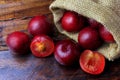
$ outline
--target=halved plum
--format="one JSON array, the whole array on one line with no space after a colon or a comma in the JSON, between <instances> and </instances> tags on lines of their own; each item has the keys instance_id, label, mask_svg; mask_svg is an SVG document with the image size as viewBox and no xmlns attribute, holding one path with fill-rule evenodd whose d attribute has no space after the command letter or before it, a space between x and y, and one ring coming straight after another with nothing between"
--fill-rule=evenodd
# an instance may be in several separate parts
<instances>
[{"instance_id":1,"label":"halved plum","mask_svg":"<svg viewBox=\"0 0 120 80\"><path fill-rule=\"evenodd\" d=\"M81 67L83 71L84 71L90 74L95 75L101 74L104 70L105 66L105 57L101 54L98 52L89 50L85 50L81 55L79 61Z\"/></svg>"},{"instance_id":2,"label":"halved plum","mask_svg":"<svg viewBox=\"0 0 120 80\"><path fill-rule=\"evenodd\" d=\"M54 49L54 45L53 41L49 36L41 34L42 35L38 35L34 37L31 43L30 47L33 55L37 57L45 57L49 56L53 53Z\"/></svg>"}]
</instances>

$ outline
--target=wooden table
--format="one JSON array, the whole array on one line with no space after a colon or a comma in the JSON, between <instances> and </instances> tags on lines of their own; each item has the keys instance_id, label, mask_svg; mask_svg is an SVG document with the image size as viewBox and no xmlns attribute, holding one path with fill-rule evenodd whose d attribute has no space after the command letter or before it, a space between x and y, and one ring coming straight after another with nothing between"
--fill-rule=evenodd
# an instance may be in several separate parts
<instances>
[{"instance_id":1,"label":"wooden table","mask_svg":"<svg viewBox=\"0 0 120 80\"><path fill-rule=\"evenodd\" d=\"M95 76L87 74L81 70L81 68L77 65L73 67L67 67L59 65L55 60L53 55L49 57L45 58L38 58L34 57L31 53L28 55L19 57L11 55L5 43L6 35L14 31L19 30L25 32L26 32L26 30L28 22L33 16L43 14L47 15L52 23L53 23L52 15L48 8L50 4L53 0L12 0L0 0L0 80L120 80L120 59L117 60L113 62L109 62L106 60L107 63L106 66L105 70L101 75ZM53 37L54 41L56 41L67 37L62 35L58 33Z\"/></svg>"}]
</instances>

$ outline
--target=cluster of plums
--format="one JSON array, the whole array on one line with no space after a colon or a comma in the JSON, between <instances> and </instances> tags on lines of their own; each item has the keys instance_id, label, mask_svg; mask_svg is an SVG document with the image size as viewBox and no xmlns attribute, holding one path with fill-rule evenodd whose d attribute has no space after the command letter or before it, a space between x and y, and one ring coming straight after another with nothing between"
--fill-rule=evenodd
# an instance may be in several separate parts
<instances>
[{"instance_id":1,"label":"cluster of plums","mask_svg":"<svg viewBox=\"0 0 120 80\"><path fill-rule=\"evenodd\" d=\"M110 32L102 25L96 21L92 19L89 19L78 14L74 12L68 11L66 11L61 19L61 27L65 30L69 32L79 32L78 41L78 43L74 42L73 40L67 39L66 39L59 41L55 44L52 39L52 38L47 35L52 32L52 27L48 20L46 16L36 16L31 19L28 25L28 30L29 34L33 36L32 39L28 34L18 31L13 32L7 36L6 42L11 52L16 54L17 55L21 55L29 53L30 49L32 53L32 54L37 57L45 57L49 56L53 53L56 60L56 61L62 65L69 66L79 61L81 68L86 72L92 74L99 74L102 72L103 72L105 64L105 60L104 56L100 54L101 53L94 51L90 51L96 49L102 44L102 40L104 40L106 42L114 42L114 40ZM84 48L84 52L83 50Z\"/></svg>"},{"instance_id":2,"label":"cluster of plums","mask_svg":"<svg viewBox=\"0 0 120 80\"><path fill-rule=\"evenodd\" d=\"M29 53L30 51L31 50L34 56L35 55L37 57L44 57L48 56L53 53L54 49L54 44L52 39L48 36L47 35L52 31L52 27L46 16L42 15L40 16L36 16L31 19L28 25L28 28L27 29L30 35L27 34L23 32L17 31L13 32L9 34L8 35L6 41L7 44L10 49L10 51L16 55L23 55ZM32 34L32 38L31 36Z\"/></svg>"},{"instance_id":3,"label":"cluster of plums","mask_svg":"<svg viewBox=\"0 0 120 80\"><path fill-rule=\"evenodd\" d=\"M80 65L83 70L88 73L96 75L97 74L99 74L103 72L105 65L105 60L104 56L99 53L100 52L94 51L97 49L104 43L110 43L115 42L115 41L111 33L100 23L93 19L85 17L72 11L66 11L63 15L63 17L61 19L61 25L62 29L70 33L70 32L77 33L75 32L79 33L78 36L78 43L80 48L84 50L81 54L79 60ZM55 57L60 60L57 61L61 63L61 61L58 57Z\"/></svg>"},{"instance_id":4,"label":"cluster of plums","mask_svg":"<svg viewBox=\"0 0 120 80\"><path fill-rule=\"evenodd\" d=\"M65 12L61 20L62 28L68 32L79 32L78 39L79 44L82 48L87 49L95 50L96 49L101 46L101 45L103 42L103 41L108 43L113 42L114 42L114 39L112 35L103 25L96 21L97 20L87 18L74 12L72 12L68 11L70 12Z\"/></svg>"}]
</instances>

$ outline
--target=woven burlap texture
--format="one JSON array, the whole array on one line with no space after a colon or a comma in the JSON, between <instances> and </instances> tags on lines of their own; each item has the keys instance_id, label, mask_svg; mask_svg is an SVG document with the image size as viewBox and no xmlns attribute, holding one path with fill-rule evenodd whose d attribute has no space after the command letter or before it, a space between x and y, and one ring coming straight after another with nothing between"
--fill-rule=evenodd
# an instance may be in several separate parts
<instances>
[{"instance_id":1,"label":"woven burlap texture","mask_svg":"<svg viewBox=\"0 0 120 80\"><path fill-rule=\"evenodd\" d=\"M78 42L77 40L78 36L78 33L71 33L67 32L61 28L61 25L60 20L63 15L64 11L67 10L74 11L80 14L89 18L92 18L101 23L111 32L116 42L114 43L107 43L100 47L97 51L98 51L102 54L109 60L113 60L119 57L120 57L120 0L56 0L49 6L51 7L49 7L53 14L54 18L54 22L59 32L64 34L71 38L72 39ZM92 43L91 44L92 46Z\"/></svg>"}]
</instances>

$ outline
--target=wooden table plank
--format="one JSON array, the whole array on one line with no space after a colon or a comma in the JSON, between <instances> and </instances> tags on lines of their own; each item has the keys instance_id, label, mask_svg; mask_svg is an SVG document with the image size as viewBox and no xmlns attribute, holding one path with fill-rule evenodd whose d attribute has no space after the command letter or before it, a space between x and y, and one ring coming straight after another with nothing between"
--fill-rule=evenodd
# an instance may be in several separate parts
<instances>
[{"instance_id":1,"label":"wooden table plank","mask_svg":"<svg viewBox=\"0 0 120 80\"><path fill-rule=\"evenodd\" d=\"M73 67L65 67L58 64L54 58L54 56L53 55L49 57L45 58L37 58L30 54L26 56L22 57L19 57L11 55L9 51L1 51L0 54L0 80L120 80L120 64L120 60L116 60L115 62L108 62L106 66L106 69L103 74L102 74L98 76L93 76L85 73L80 69L79 65L77 65Z\"/></svg>"},{"instance_id":2,"label":"wooden table plank","mask_svg":"<svg viewBox=\"0 0 120 80\"><path fill-rule=\"evenodd\" d=\"M7 2L6 0L2 0L5 1L4 4L1 2L0 5L0 20L7 20L13 18L21 18L26 17L33 16L41 14L46 14L50 13L49 8L48 8L50 4L53 0L16 0L15 2L12 0L11 2Z\"/></svg>"}]
</instances>

